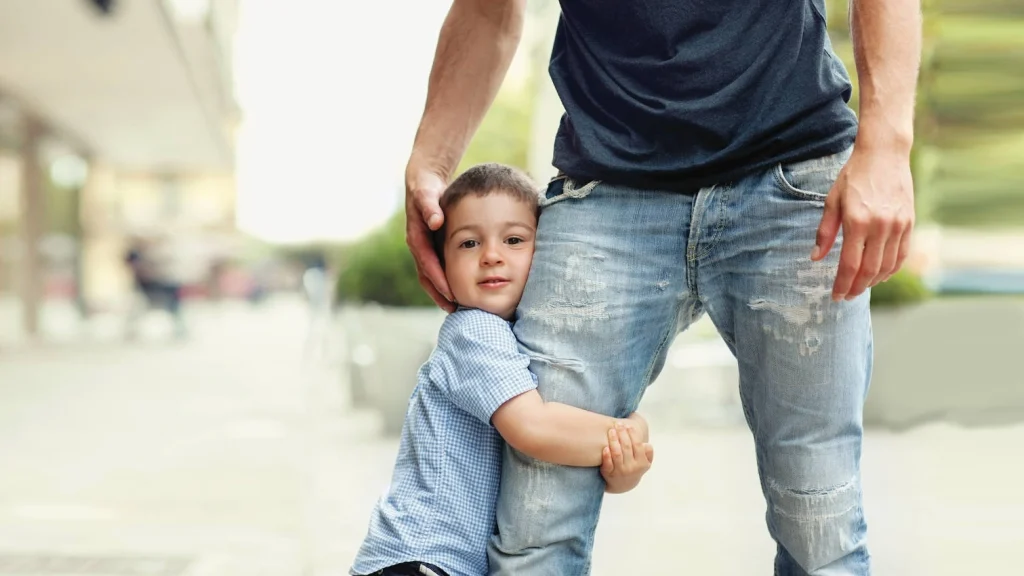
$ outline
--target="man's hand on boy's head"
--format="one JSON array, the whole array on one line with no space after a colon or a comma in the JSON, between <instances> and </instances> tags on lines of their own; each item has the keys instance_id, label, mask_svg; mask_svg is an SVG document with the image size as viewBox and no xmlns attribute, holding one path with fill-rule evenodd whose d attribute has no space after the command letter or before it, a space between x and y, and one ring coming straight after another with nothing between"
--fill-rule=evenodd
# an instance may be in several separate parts
<instances>
[{"instance_id":1,"label":"man's hand on boy's head","mask_svg":"<svg viewBox=\"0 0 1024 576\"><path fill-rule=\"evenodd\" d=\"M438 201L446 186L443 178L434 172L416 167L410 164L406 171L406 242L413 256L419 276L420 284L436 304L449 312L453 312L456 308L444 273L434 247L432 233L443 225L444 217Z\"/></svg>"},{"instance_id":2,"label":"man's hand on boy's head","mask_svg":"<svg viewBox=\"0 0 1024 576\"><path fill-rule=\"evenodd\" d=\"M649 470L653 461L653 446L643 440L641 433L635 426L627 426L618 423L615 428L608 430L608 445L603 451L600 471L606 483L606 493L622 493L630 490L637 486L644 473Z\"/></svg>"}]
</instances>

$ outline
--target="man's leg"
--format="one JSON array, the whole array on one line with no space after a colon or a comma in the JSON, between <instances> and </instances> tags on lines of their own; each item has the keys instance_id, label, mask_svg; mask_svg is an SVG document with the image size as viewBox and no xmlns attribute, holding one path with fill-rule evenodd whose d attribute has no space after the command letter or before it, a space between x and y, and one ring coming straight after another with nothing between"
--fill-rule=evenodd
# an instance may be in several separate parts
<instances>
[{"instance_id":1,"label":"man's leg","mask_svg":"<svg viewBox=\"0 0 1024 576\"><path fill-rule=\"evenodd\" d=\"M707 256L697 264L698 290L710 315L739 360L741 394L747 419L754 436L760 478L767 505L767 527L778 544L775 572L779 576L836 575L868 575L869 567L859 468L862 436L862 411L871 373L872 343L868 293L848 302L832 303L830 294L841 247L838 243L824 262L809 260L823 208L823 200L849 152L762 173L736 182L718 200L725 203L723 233L714 244L701 247Z\"/></svg>"},{"instance_id":2,"label":"man's leg","mask_svg":"<svg viewBox=\"0 0 1024 576\"><path fill-rule=\"evenodd\" d=\"M603 184L595 186L554 181L549 187L540 220L532 269L515 325L516 337L533 359L531 368L538 378L542 397L622 418L636 408L645 389L663 365L668 346L678 331L700 313L686 282L685 256L692 199L678 194L654 193ZM491 574L523 576L545 575L578 576L589 573L593 537L605 487L597 468L571 468L540 462L506 447L497 513L498 534L494 536L489 552Z\"/></svg>"}]
</instances>

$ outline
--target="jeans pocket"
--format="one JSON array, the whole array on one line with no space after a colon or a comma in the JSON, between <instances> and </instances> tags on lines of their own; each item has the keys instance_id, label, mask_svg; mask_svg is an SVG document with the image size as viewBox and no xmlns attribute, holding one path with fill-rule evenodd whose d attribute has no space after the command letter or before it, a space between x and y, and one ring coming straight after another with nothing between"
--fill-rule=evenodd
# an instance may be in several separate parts
<instances>
[{"instance_id":1,"label":"jeans pocket","mask_svg":"<svg viewBox=\"0 0 1024 576\"><path fill-rule=\"evenodd\" d=\"M787 194L801 200L824 201L852 152L852 147L837 153L814 159L785 164L776 164L774 171L775 179L780 189Z\"/></svg>"},{"instance_id":2,"label":"jeans pocket","mask_svg":"<svg viewBox=\"0 0 1024 576\"><path fill-rule=\"evenodd\" d=\"M564 175L559 175L552 179L549 183L540 204L542 208L567 199L581 199L586 197L591 194L594 189L600 182L600 180L595 180L588 182L580 187L576 181Z\"/></svg>"}]
</instances>

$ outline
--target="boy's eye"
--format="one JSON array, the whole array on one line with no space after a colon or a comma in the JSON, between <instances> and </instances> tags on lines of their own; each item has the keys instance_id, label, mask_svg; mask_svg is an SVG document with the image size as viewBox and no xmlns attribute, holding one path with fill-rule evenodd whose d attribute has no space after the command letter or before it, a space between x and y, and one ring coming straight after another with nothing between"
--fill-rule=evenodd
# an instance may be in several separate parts
<instances>
[{"instance_id":1,"label":"boy's eye","mask_svg":"<svg viewBox=\"0 0 1024 576\"><path fill-rule=\"evenodd\" d=\"M511 245L515 245L523 242L524 241L522 238L516 237L512 237L506 240L506 242Z\"/></svg>"},{"instance_id":2,"label":"boy's eye","mask_svg":"<svg viewBox=\"0 0 1024 576\"><path fill-rule=\"evenodd\" d=\"M478 242L475 240L466 240L459 244L460 249L461 248L472 248L477 246Z\"/></svg>"}]
</instances>

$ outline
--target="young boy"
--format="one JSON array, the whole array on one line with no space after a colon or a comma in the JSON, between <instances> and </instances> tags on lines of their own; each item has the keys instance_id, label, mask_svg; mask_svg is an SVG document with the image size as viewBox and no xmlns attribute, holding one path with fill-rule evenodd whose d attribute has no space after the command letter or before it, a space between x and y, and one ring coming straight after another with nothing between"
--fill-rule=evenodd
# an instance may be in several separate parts
<instances>
[{"instance_id":1,"label":"young boy","mask_svg":"<svg viewBox=\"0 0 1024 576\"><path fill-rule=\"evenodd\" d=\"M570 466L599 466L610 493L632 490L650 466L654 451L648 443L646 422L636 413L624 421L541 399L528 356L519 350L511 326L532 263L539 198L531 181L517 169L493 163L472 167L451 183L439 201L446 218L437 240L440 259L459 308L445 319L433 354L419 370L417 385L411 397L389 491L379 500L371 516L368 532L351 570L352 575L484 576L487 572L487 547L495 528L494 514L500 479L502 440L530 457Z\"/></svg>"}]
</instances>

